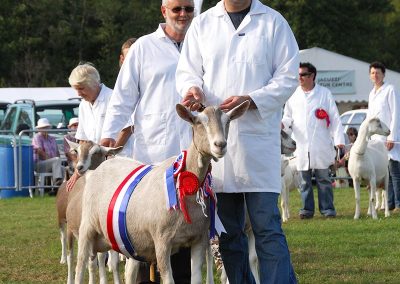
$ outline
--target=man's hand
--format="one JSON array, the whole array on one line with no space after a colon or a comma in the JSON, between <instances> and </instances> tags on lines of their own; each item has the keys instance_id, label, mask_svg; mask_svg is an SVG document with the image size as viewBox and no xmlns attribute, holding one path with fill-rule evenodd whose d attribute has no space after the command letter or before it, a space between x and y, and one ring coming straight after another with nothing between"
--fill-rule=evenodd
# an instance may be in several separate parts
<instances>
[{"instance_id":1,"label":"man's hand","mask_svg":"<svg viewBox=\"0 0 400 284\"><path fill-rule=\"evenodd\" d=\"M392 150L394 146L394 142L390 140L387 140L386 142L386 146L388 151Z\"/></svg>"},{"instance_id":2,"label":"man's hand","mask_svg":"<svg viewBox=\"0 0 400 284\"><path fill-rule=\"evenodd\" d=\"M70 192L73 188L73 187L77 181L81 176L76 170L75 170L73 174L67 182L66 186L67 192Z\"/></svg>"},{"instance_id":3,"label":"man's hand","mask_svg":"<svg viewBox=\"0 0 400 284\"><path fill-rule=\"evenodd\" d=\"M100 144L101 146L110 147L114 147L116 143L114 139L110 138L103 138L102 140L101 138Z\"/></svg>"},{"instance_id":4,"label":"man's hand","mask_svg":"<svg viewBox=\"0 0 400 284\"><path fill-rule=\"evenodd\" d=\"M190 88L189 89L181 102L181 104L187 107L192 111L197 111L201 109L202 109L205 98L205 96L203 92L199 87L194 86Z\"/></svg>"},{"instance_id":5,"label":"man's hand","mask_svg":"<svg viewBox=\"0 0 400 284\"><path fill-rule=\"evenodd\" d=\"M227 112L234 108L242 103L247 100L251 103L249 108L251 109L255 109L256 107L250 96L246 95L247 96L232 96L228 98L221 103L220 107L222 111Z\"/></svg>"}]
</instances>

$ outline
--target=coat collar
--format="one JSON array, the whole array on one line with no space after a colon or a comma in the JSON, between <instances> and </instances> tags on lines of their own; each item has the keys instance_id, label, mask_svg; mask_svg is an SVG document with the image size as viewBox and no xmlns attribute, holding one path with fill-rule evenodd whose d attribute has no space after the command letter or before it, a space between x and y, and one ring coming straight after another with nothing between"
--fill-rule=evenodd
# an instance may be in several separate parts
<instances>
[{"instance_id":1,"label":"coat collar","mask_svg":"<svg viewBox=\"0 0 400 284\"><path fill-rule=\"evenodd\" d=\"M264 14L267 13L267 6L263 5L259 0L252 0L251 7L249 12L248 15ZM221 1L217 3L216 8L214 12L214 15L217 17L223 16L227 14L227 13L224 6L224 1Z\"/></svg>"}]
</instances>

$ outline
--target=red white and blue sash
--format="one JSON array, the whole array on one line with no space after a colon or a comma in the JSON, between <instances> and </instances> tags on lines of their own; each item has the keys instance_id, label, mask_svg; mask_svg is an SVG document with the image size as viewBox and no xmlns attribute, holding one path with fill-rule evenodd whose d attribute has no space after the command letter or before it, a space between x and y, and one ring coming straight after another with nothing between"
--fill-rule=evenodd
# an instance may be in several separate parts
<instances>
[{"instance_id":1,"label":"red white and blue sash","mask_svg":"<svg viewBox=\"0 0 400 284\"><path fill-rule=\"evenodd\" d=\"M137 185L144 176L152 169L152 165L141 165L132 171L123 181L118 187L113 196L110 202L107 214L107 233L112 246L112 249L121 253L128 257L137 258L134 248L129 238L126 223L126 210L132 193Z\"/></svg>"}]
</instances>

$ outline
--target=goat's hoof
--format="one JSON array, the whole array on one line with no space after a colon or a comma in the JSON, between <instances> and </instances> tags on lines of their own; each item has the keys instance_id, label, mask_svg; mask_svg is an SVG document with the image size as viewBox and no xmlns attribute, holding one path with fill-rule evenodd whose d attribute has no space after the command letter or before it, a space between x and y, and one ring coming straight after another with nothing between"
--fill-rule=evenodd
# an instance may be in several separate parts
<instances>
[{"instance_id":1,"label":"goat's hoof","mask_svg":"<svg viewBox=\"0 0 400 284\"><path fill-rule=\"evenodd\" d=\"M357 220L359 219L359 216L354 216L354 219Z\"/></svg>"}]
</instances>

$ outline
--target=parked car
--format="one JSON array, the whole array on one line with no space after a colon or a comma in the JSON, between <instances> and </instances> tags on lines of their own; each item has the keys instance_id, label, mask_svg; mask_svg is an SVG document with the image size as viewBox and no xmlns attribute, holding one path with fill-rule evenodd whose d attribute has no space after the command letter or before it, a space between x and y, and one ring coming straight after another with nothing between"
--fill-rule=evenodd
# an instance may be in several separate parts
<instances>
[{"instance_id":1,"label":"parked car","mask_svg":"<svg viewBox=\"0 0 400 284\"><path fill-rule=\"evenodd\" d=\"M8 102L0 101L0 124L3 120L7 109L7 107L10 103Z\"/></svg>"},{"instance_id":2,"label":"parked car","mask_svg":"<svg viewBox=\"0 0 400 284\"><path fill-rule=\"evenodd\" d=\"M367 115L367 109L356 109L358 110L353 110L345 112L340 116L341 121L344 128L345 133L346 133L348 128L353 127L357 129L358 131L361 124L365 119Z\"/></svg>"}]
</instances>

